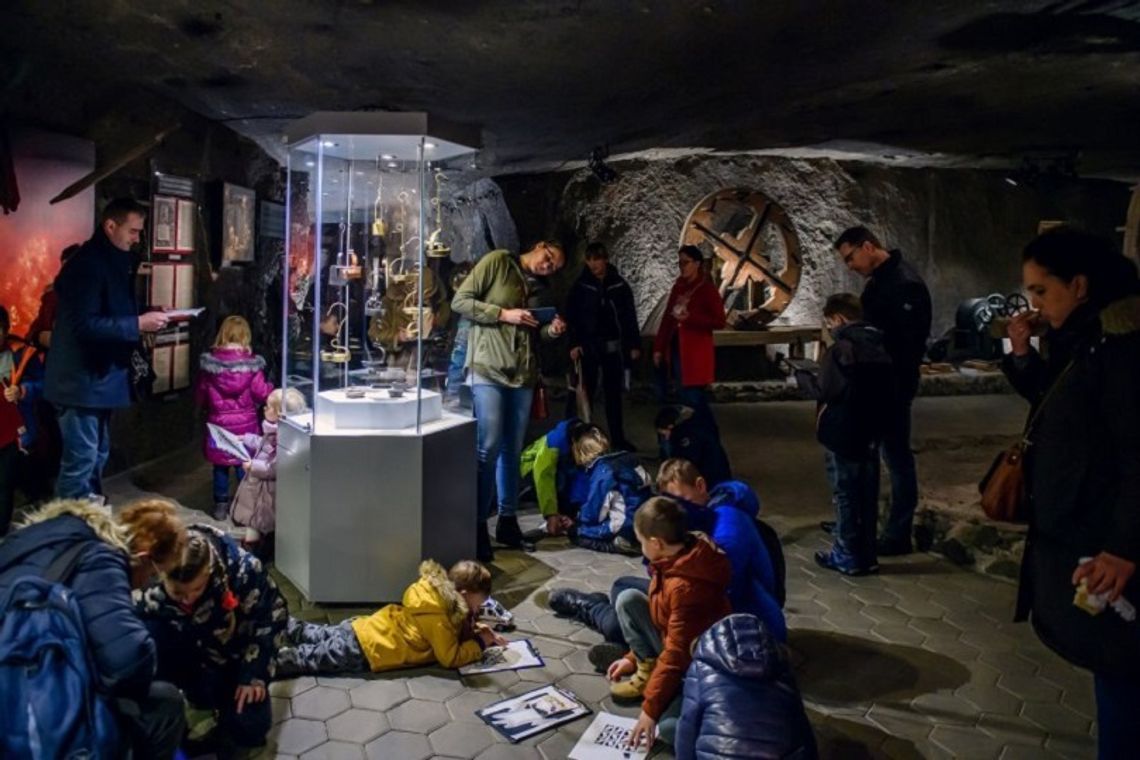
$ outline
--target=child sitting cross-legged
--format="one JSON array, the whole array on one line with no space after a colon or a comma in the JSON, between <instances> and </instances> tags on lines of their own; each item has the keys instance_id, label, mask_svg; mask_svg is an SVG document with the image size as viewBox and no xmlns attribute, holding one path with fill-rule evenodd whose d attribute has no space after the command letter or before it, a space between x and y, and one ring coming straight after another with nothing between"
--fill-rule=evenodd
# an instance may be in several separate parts
<instances>
[{"instance_id":1,"label":"child sitting cross-legged","mask_svg":"<svg viewBox=\"0 0 1140 760\"><path fill-rule=\"evenodd\" d=\"M600 428L592 425L576 435L571 446L576 464L585 470L588 481L587 496L579 511L577 524L572 528L572 540L578 545L595 551L611 553L616 552L638 555L640 551L634 540L634 517L638 508L651 494L651 480L636 455L628 452L612 452L608 437Z\"/></svg>"},{"instance_id":2,"label":"child sitting cross-legged","mask_svg":"<svg viewBox=\"0 0 1140 760\"><path fill-rule=\"evenodd\" d=\"M635 517L634 528L645 557L649 562L650 580L648 595L632 587L621 592L615 601L618 620L631 652L611 665L606 677L615 683L628 674L633 678L611 685L611 695L618 700L641 700L641 712L630 737L630 746L651 745L659 728L661 739L671 745L682 703L682 682L690 664L692 643L714 623L731 612L726 594L732 570L728 558L702 534L688 533L685 510L673 499L654 497L641 506Z\"/></svg>"},{"instance_id":3,"label":"child sitting cross-legged","mask_svg":"<svg viewBox=\"0 0 1140 760\"><path fill-rule=\"evenodd\" d=\"M312 674L375 672L437 663L447 668L458 668L479 660L487 646L506 644L505 640L486 627L475 622L480 608L490 595L491 576L487 568L475 561L465 560L457 563L447 572L434 560L426 560L419 566L420 578L405 590L401 604L387 605L370 616L351 619L334 625L322 625L290 619L287 635L288 644L277 652L277 672L279 677Z\"/></svg>"}]
</instances>

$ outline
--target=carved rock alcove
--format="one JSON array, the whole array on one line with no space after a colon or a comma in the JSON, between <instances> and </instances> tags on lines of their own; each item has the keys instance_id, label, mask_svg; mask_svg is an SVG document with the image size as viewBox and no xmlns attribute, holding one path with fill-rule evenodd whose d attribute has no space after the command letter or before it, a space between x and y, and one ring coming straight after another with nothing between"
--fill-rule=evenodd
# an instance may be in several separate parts
<instances>
[{"instance_id":1,"label":"carved rock alcove","mask_svg":"<svg viewBox=\"0 0 1140 760\"><path fill-rule=\"evenodd\" d=\"M779 205L760 192L738 188L724 188L711 193L698 202L686 219L681 235L681 245L697 245L707 256L711 253L714 258L714 277L727 306L748 315L747 324L756 325L767 323L779 315L791 302L800 281L802 261L799 239L787 214Z\"/></svg>"}]
</instances>

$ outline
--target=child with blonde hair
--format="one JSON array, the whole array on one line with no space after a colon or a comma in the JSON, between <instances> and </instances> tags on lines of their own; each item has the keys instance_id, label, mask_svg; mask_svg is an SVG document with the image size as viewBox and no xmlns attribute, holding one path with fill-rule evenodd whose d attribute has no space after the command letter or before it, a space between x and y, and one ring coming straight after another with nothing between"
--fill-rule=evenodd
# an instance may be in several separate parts
<instances>
[{"instance_id":1,"label":"child with blonde hair","mask_svg":"<svg viewBox=\"0 0 1140 760\"><path fill-rule=\"evenodd\" d=\"M279 677L309 674L376 672L435 663L447 668L457 668L478 661L487 647L504 645L506 641L484 625L476 622L478 611L489 597L491 589L491 574L485 566L472 560L462 560L447 571L434 560L425 560L419 567L420 577L405 590L400 604L387 605L371 615L354 618L330 626L290 619L287 634L289 643L277 652L277 672Z\"/></svg>"},{"instance_id":2,"label":"child with blonde hair","mask_svg":"<svg viewBox=\"0 0 1140 760\"><path fill-rule=\"evenodd\" d=\"M641 554L633 532L634 514L639 506L651 496L651 480L636 455L628 452L613 452L607 435L597 426L592 425L574 438L572 449L575 463L586 472L588 483L587 497L579 511L577 525L573 527L572 539L577 545L597 551L610 553L619 552L635 555Z\"/></svg>"},{"instance_id":3,"label":"child with blonde hair","mask_svg":"<svg viewBox=\"0 0 1140 760\"><path fill-rule=\"evenodd\" d=\"M207 420L237 436L258 432L258 410L274 387L264 376L265 360L251 350L251 330L248 322L241 316L231 315L222 322L211 350L201 356L196 389L196 402L205 408ZM218 448L207 430L204 440L204 455L213 466L214 519L225 520L230 504L230 475L232 470L239 482L244 474L240 468L242 461Z\"/></svg>"},{"instance_id":4,"label":"child with blonde hair","mask_svg":"<svg viewBox=\"0 0 1140 760\"><path fill-rule=\"evenodd\" d=\"M253 458L241 466L247 476L239 484L230 515L235 524L247 527L242 546L262 557L266 557L273 542L269 536L275 529L276 462L278 421L283 414L296 414L308 408L304 396L294 388L272 390L266 402L261 435L246 434L241 441Z\"/></svg>"}]
</instances>

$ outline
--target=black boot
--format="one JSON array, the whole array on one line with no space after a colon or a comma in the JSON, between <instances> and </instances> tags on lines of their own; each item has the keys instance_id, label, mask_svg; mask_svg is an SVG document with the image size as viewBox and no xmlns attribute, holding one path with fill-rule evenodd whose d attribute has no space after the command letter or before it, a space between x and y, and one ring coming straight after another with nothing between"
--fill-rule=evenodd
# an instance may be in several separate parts
<instances>
[{"instance_id":1,"label":"black boot","mask_svg":"<svg viewBox=\"0 0 1140 760\"><path fill-rule=\"evenodd\" d=\"M476 558L479 562L488 563L494 560L494 555L491 543L487 522L482 520L477 523L477 531Z\"/></svg>"},{"instance_id":2,"label":"black boot","mask_svg":"<svg viewBox=\"0 0 1140 760\"><path fill-rule=\"evenodd\" d=\"M558 588L552 590L549 595L549 606L557 615L573 619L588 625L592 625L593 620L591 612L597 604L609 604L609 598L607 594L599 592L590 593L568 588Z\"/></svg>"},{"instance_id":3,"label":"black boot","mask_svg":"<svg viewBox=\"0 0 1140 760\"><path fill-rule=\"evenodd\" d=\"M495 537L496 541L501 545L508 548L517 549L522 548L523 542L523 536L516 516L505 516L501 515L498 519Z\"/></svg>"}]
</instances>

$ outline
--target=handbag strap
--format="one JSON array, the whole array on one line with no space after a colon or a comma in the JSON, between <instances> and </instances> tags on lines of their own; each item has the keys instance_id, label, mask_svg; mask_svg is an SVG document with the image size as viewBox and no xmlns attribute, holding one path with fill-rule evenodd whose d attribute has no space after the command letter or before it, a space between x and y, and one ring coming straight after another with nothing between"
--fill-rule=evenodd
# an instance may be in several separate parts
<instances>
[{"instance_id":1,"label":"handbag strap","mask_svg":"<svg viewBox=\"0 0 1140 760\"><path fill-rule=\"evenodd\" d=\"M1022 437L1022 442L1025 447L1029 445L1029 437L1034 424L1038 419L1047 402L1051 399L1062 380L1074 366L1077 357L1074 356L1054 380L1027 421Z\"/></svg>"}]
</instances>

